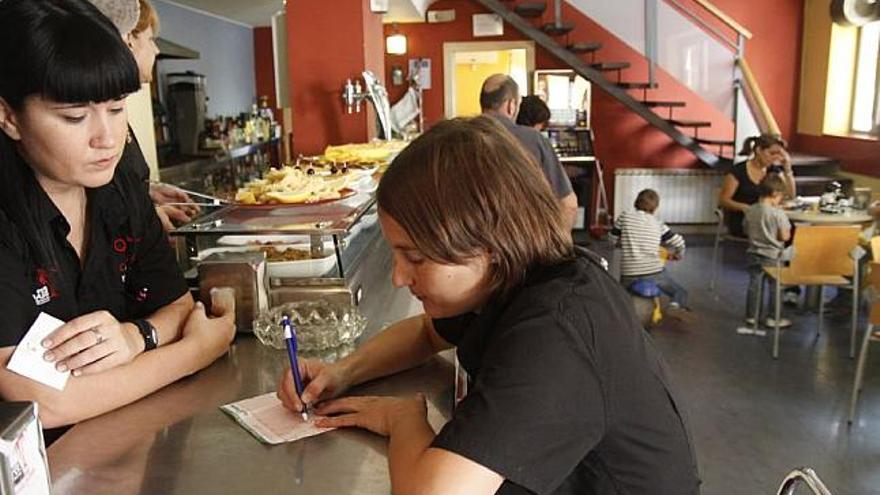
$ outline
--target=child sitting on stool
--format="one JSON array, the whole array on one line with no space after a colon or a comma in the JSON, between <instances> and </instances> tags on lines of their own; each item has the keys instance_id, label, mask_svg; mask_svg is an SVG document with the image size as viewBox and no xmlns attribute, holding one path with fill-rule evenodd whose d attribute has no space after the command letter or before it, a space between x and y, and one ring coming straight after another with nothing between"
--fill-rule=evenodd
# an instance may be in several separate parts
<instances>
[{"instance_id":1,"label":"child sitting on stool","mask_svg":"<svg viewBox=\"0 0 880 495\"><path fill-rule=\"evenodd\" d=\"M747 296L745 323L757 328L756 323L761 321L761 317L764 313L763 302L758 300L760 288L765 278L763 268L770 266L775 267L778 259L791 237L791 224L784 212L779 206L786 194L786 184L778 174L768 174L759 185L760 199L746 210L744 218L744 229L749 239L749 262L748 269L750 277ZM791 325L791 321L781 318L779 327L787 327ZM775 327L775 320L769 316L765 322L766 326ZM770 294L775 292L775 280L771 279Z\"/></svg>"},{"instance_id":2,"label":"child sitting on stool","mask_svg":"<svg viewBox=\"0 0 880 495\"><path fill-rule=\"evenodd\" d=\"M612 234L618 236L622 253L621 266L621 284L632 292L635 283L642 285L646 282L656 284L657 288L672 299L667 309L670 316L681 318L689 313L687 302L688 292L672 278L664 268L665 261L661 256L661 246L668 250L668 259L681 260L685 250L685 242L682 236L670 230L668 226L653 215L661 203L658 193L651 189L645 189L638 194L634 204L636 211L624 212L618 219Z\"/></svg>"}]
</instances>

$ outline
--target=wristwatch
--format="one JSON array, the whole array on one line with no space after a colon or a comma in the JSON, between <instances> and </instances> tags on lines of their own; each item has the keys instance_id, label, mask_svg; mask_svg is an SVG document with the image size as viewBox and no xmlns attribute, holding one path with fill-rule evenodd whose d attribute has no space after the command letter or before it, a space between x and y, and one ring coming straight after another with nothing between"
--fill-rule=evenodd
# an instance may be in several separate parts
<instances>
[{"instance_id":1,"label":"wristwatch","mask_svg":"<svg viewBox=\"0 0 880 495\"><path fill-rule=\"evenodd\" d=\"M145 346L144 350L147 351L152 350L158 347L158 335L155 327L146 319L139 319L132 322L138 329L141 335L144 340Z\"/></svg>"}]
</instances>

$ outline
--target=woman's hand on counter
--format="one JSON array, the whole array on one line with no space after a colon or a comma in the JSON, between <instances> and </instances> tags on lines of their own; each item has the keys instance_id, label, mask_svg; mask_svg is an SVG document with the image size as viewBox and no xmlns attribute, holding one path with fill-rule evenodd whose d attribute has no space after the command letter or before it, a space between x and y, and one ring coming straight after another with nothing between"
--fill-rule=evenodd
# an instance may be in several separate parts
<instances>
[{"instance_id":1,"label":"woman's hand on counter","mask_svg":"<svg viewBox=\"0 0 880 495\"><path fill-rule=\"evenodd\" d=\"M407 398L385 397L349 397L323 402L316 407L315 412L320 415L329 417L319 419L314 423L319 427L359 427L384 436L390 436L397 426L407 421L427 421L427 408L425 398L421 393Z\"/></svg>"},{"instance_id":2,"label":"woman's hand on counter","mask_svg":"<svg viewBox=\"0 0 880 495\"><path fill-rule=\"evenodd\" d=\"M339 364L329 364L319 360L307 359L299 360L300 374L303 380L304 391L302 399L297 395L291 370L287 368L280 378L276 394L286 408L295 412L301 412L303 408L303 403L311 405L338 396L351 386L348 379L347 375Z\"/></svg>"},{"instance_id":3,"label":"woman's hand on counter","mask_svg":"<svg viewBox=\"0 0 880 495\"><path fill-rule=\"evenodd\" d=\"M75 318L63 325L49 335L42 343L47 350L44 355L45 361L54 362L57 370L62 371L70 370L74 376L101 372L129 362L144 351L145 344L137 327L130 323L121 323L108 311L98 311Z\"/></svg>"},{"instance_id":4,"label":"woman's hand on counter","mask_svg":"<svg viewBox=\"0 0 880 495\"><path fill-rule=\"evenodd\" d=\"M204 306L200 301L196 303L186 322L182 331L182 341L194 344L197 350L198 369L203 368L224 354L228 349L235 336L235 304L233 296L228 294L218 295L212 292L212 311L213 317L209 317Z\"/></svg>"}]
</instances>

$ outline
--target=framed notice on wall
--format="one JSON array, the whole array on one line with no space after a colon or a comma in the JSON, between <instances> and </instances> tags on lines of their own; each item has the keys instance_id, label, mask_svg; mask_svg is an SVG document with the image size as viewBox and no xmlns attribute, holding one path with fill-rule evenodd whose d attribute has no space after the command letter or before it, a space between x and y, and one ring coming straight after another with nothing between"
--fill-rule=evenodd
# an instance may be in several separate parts
<instances>
[{"instance_id":1,"label":"framed notice on wall","mask_svg":"<svg viewBox=\"0 0 880 495\"><path fill-rule=\"evenodd\" d=\"M417 76L418 85L424 90L431 89L431 60L427 58L419 58L417 59L409 59L408 65L409 71L409 77Z\"/></svg>"},{"instance_id":2,"label":"framed notice on wall","mask_svg":"<svg viewBox=\"0 0 880 495\"><path fill-rule=\"evenodd\" d=\"M474 14L472 18L473 28L473 37L500 36L504 34L504 28L503 19L498 14L490 14Z\"/></svg>"}]
</instances>

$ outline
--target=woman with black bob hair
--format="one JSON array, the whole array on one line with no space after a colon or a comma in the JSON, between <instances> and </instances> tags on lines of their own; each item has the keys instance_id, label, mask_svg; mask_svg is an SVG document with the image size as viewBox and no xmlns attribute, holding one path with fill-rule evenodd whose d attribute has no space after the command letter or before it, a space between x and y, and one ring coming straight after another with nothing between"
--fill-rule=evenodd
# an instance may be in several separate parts
<instances>
[{"instance_id":1,"label":"woman with black bob hair","mask_svg":"<svg viewBox=\"0 0 880 495\"><path fill-rule=\"evenodd\" d=\"M379 222L393 254L392 282L407 289L421 301L425 313L393 324L346 357L333 363L301 360L301 371L307 383L301 398L297 396L289 370L281 376L278 394L284 406L299 412L305 403L316 407L316 426L364 428L389 437L388 456L393 494L570 494L691 495L699 492L696 464L683 418L658 353L637 320L627 293L606 271L597 255L575 247L563 222L559 204L537 165L497 120L487 116L439 122L397 155L378 187ZM425 397L336 397L353 385L420 365L434 354L453 347L470 378L467 394L457 405L449 422L436 434L428 422Z\"/></svg>"},{"instance_id":2,"label":"woman with black bob hair","mask_svg":"<svg viewBox=\"0 0 880 495\"><path fill-rule=\"evenodd\" d=\"M134 174L117 168L127 135L125 97L140 87L136 61L111 22L86 0L1 0L0 9L0 233L0 363L6 363L40 312L67 322L43 340L44 358L59 370L73 373L62 392L9 371L4 365L0 371L1 399L37 401L42 424L48 428L68 425L125 405L208 365L225 352L234 334L231 297L216 300L218 318L208 318L201 303L194 305L150 200Z\"/></svg>"}]
</instances>

